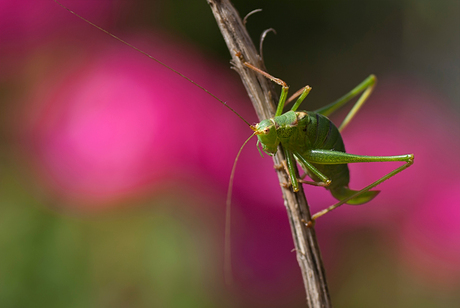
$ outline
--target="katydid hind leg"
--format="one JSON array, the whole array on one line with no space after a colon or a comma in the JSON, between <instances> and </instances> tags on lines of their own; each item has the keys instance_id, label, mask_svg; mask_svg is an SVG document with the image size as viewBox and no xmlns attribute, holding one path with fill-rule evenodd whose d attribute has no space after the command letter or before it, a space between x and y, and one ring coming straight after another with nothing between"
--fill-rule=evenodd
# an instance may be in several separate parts
<instances>
[{"instance_id":1,"label":"katydid hind leg","mask_svg":"<svg viewBox=\"0 0 460 308\"><path fill-rule=\"evenodd\" d=\"M395 169L374 182L360 190L351 192L355 192L346 196L335 204L313 215L310 222L306 223L307 226L314 226L316 219L346 203L356 204L360 204L365 203L369 201L375 197L379 192L377 191L372 191L370 190L383 182L399 173L412 165L414 161L414 154L407 154L409 155L393 156L388 156L385 161L385 157L381 157L382 160L374 160L375 157L371 157L367 162L375 162L398 161L405 161L405 164ZM360 156L365 160L366 156ZM364 200L369 196L370 200ZM351 161L348 163L356 162L358 161ZM373 196L368 194L376 194ZM361 161L366 163L366 160ZM405 159L403 160L403 156Z\"/></svg>"}]
</instances>

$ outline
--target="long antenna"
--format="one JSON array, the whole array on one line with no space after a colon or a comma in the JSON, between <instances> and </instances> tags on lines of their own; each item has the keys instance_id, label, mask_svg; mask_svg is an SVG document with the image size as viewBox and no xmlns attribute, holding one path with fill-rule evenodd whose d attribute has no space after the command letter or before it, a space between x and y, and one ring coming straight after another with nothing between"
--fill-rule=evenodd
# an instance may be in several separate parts
<instances>
[{"instance_id":1,"label":"long antenna","mask_svg":"<svg viewBox=\"0 0 460 308\"><path fill-rule=\"evenodd\" d=\"M231 262L231 209L231 201L233 186L233 181L237 163L241 153L244 147L256 133L254 132L243 144L239 150L233 164L228 187L226 203L226 213L224 246L224 275L225 281L227 285L232 285L233 280Z\"/></svg>"},{"instance_id":2,"label":"long antenna","mask_svg":"<svg viewBox=\"0 0 460 308\"><path fill-rule=\"evenodd\" d=\"M235 114L241 119L249 126L252 126L249 123L225 102L212 93L202 86L195 82L193 80L176 70L144 51L136 47L113 34L106 30L93 23L70 9L58 1L54 0L56 3L62 7L75 16L103 32L117 40L126 45L141 53L160 64L175 73L193 84L204 91L222 104Z\"/></svg>"}]
</instances>

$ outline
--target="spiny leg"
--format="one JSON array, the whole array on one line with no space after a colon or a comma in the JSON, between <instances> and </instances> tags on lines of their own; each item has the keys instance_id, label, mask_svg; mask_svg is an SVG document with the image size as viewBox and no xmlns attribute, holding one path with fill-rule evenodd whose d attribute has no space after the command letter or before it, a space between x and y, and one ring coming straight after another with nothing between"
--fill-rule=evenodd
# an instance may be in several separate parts
<instances>
[{"instance_id":1,"label":"spiny leg","mask_svg":"<svg viewBox=\"0 0 460 308\"><path fill-rule=\"evenodd\" d=\"M363 92L359 98L345 118L339 127L340 132L346 127L371 94L375 86L376 82L376 77L373 75L371 75L348 93L343 96L336 101L326 106L319 109L315 110L315 112L328 116L338 109L344 105L360 93Z\"/></svg>"},{"instance_id":2,"label":"spiny leg","mask_svg":"<svg viewBox=\"0 0 460 308\"><path fill-rule=\"evenodd\" d=\"M304 155L304 159L308 160L308 161L320 164L343 164L361 162L379 162L400 161L404 161L405 164L397 168L371 184L358 191L354 194L319 212L312 216L312 220L305 224L310 227L315 224L316 219L344 204L350 200L356 198L407 168L413 164L414 158L413 154L394 156L367 156L350 154L342 152L323 150L312 150L311 152Z\"/></svg>"}]
</instances>

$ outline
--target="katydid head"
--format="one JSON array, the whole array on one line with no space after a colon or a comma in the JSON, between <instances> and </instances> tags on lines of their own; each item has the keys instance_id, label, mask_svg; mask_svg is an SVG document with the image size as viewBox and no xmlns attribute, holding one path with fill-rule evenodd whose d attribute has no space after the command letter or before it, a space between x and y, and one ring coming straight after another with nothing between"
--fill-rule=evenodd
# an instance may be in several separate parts
<instances>
[{"instance_id":1,"label":"katydid head","mask_svg":"<svg viewBox=\"0 0 460 308\"><path fill-rule=\"evenodd\" d=\"M255 125L256 126L251 126L257 136L259 141L262 145L262 149L268 154L273 156L277 151L278 146L280 142L277 133L276 129L276 125L273 119L266 119Z\"/></svg>"}]
</instances>

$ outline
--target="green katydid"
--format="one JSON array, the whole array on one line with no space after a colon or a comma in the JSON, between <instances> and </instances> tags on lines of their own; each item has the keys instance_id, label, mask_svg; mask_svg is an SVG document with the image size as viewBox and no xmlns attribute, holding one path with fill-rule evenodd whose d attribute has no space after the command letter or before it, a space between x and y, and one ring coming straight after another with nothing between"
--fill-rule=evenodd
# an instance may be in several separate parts
<instances>
[{"instance_id":1,"label":"green katydid","mask_svg":"<svg viewBox=\"0 0 460 308\"><path fill-rule=\"evenodd\" d=\"M331 104L314 111L296 111L311 90L308 85L292 96L288 101L292 100L300 94L290 111L283 113L289 88L285 82L280 79L276 78L248 63L239 55L240 59L245 66L263 75L272 81L282 86L282 90L276 112L274 117L263 121L251 127L254 131L264 151L270 155L274 155L281 143L286 159L286 164L279 167L284 167L290 179L290 185L294 191L298 191L299 183L325 187L339 202L313 215L307 225L312 226L317 218L329 212L343 204L359 205L371 201L381 191L375 191L371 189L412 165L414 160L414 155L410 154L394 156L371 156L357 155L346 153L340 132L346 127L370 95L376 83L376 77L371 75L349 92ZM391 161L400 161L405 163L369 185L358 191L351 190L348 186L350 179L347 163L370 162L389 162ZM340 126L338 128L326 117L361 93L361 95ZM313 182L295 178L295 164L296 160Z\"/></svg>"},{"instance_id":2,"label":"green katydid","mask_svg":"<svg viewBox=\"0 0 460 308\"><path fill-rule=\"evenodd\" d=\"M241 55L237 54L244 65L280 85L282 89L276 112L274 117L264 120L252 126L223 101L203 87L164 63L91 22L54 0L58 4L74 15L121 42L142 53L200 88L217 100L243 120L254 132L252 136L257 135L259 143L267 154L274 155L278 149L278 145L282 146L286 159L285 164L276 168L285 168L291 182L283 185L287 188L291 187L295 192L299 190L299 183L325 187L339 202L313 215L310 222L304 222L309 226L313 226L316 219L345 203L355 205L366 203L373 199L379 192L371 189L412 165L414 158L413 154L393 156L370 156L347 154L340 133L356 114L370 95L376 83L376 78L372 75L367 78L355 88L336 101L324 107L314 111L296 111L300 105L312 89L307 85L287 100L289 86L280 79L276 78L245 61ZM357 192L348 188L349 174L348 163L367 162L388 162L390 161L400 161L406 163ZM361 95L338 129L327 117L355 97ZM313 182L295 178L296 160ZM283 113L284 105L298 97L291 110Z\"/></svg>"}]
</instances>

